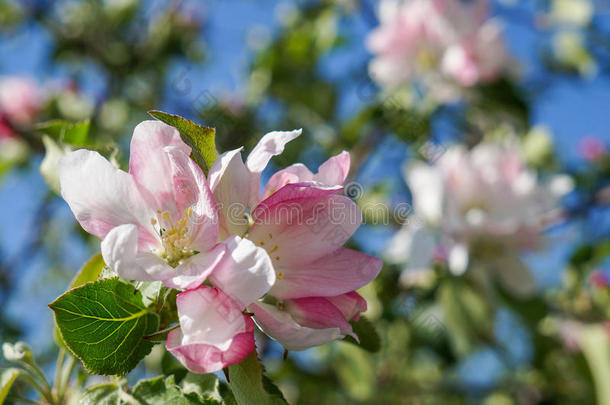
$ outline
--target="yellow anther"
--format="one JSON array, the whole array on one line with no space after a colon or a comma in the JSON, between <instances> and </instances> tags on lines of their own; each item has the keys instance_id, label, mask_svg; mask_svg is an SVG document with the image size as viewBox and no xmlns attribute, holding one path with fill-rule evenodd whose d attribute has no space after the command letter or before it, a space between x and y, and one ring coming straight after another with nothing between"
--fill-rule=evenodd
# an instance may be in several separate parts
<instances>
[{"instance_id":1,"label":"yellow anther","mask_svg":"<svg viewBox=\"0 0 610 405\"><path fill-rule=\"evenodd\" d=\"M271 254L275 252L278 248L278 245L274 245L274 246L269 252L269 254Z\"/></svg>"},{"instance_id":2,"label":"yellow anther","mask_svg":"<svg viewBox=\"0 0 610 405\"><path fill-rule=\"evenodd\" d=\"M283 280L284 276L283 272L281 270L277 275L277 279L279 280Z\"/></svg>"},{"instance_id":3,"label":"yellow anther","mask_svg":"<svg viewBox=\"0 0 610 405\"><path fill-rule=\"evenodd\" d=\"M275 259L279 261L280 260L280 256L276 256Z\"/></svg>"},{"instance_id":4,"label":"yellow anther","mask_svg":"<svg viewBox=\"0 0 610 405\"><path fill-rule=\"evenodd\" d=\"M262 239L260 242L259 240L259 245L262 246L264 246L265 243Z\"/></svg>"}]
</instances>

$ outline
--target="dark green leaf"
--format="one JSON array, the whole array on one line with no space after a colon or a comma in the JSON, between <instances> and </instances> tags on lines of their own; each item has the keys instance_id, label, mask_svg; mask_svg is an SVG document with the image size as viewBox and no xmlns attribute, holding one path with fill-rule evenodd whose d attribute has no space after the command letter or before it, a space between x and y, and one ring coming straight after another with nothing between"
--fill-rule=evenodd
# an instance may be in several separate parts
<instances>
[{"instance_id":1,"label":"dark green leaf","mask_svg":"<svg viewBox=\"0 0 610 405\"><path fill-rule=\"evenodd\" d=\"M241 362L228 368L229 378L229 384L238 405L257 404L265 405L270 404L287 404L278 388L270 380L264 381L263 373L264 369L257 356L256 350L253 352Z\"/></svg>"},{"instance_id":2,"label":"dark green leaf","mask_svg":"<svg viewBox=\"0 0 610 405\"><path fill-rule=\"evenodd\" d=\"M100 275L105 265L104 261L101 254L96 254L82 267L72 281L71 281L69 289L77 287L86 283L87 282L96 281ZM55 337L58 343L65 347L66 346L57 327L55 329Z\"/></svg>"},{"instance_id":3,"label":"dark green leaf","mask_svg":"<svg viewBox=\"0 0 610 405\"><path fill-rule=\"evenodd\" d=\"M351 324L354 332L358 337L361 343L358 343L352 336L347 336L344 341L358 345L359 347L370 352L377 352L380 350L381 344L380 338L373 324L365 317L361 316L358 321L352 321Z\"/></svg>"},{"instance_id":4,"label":"dark green leaf","mask_svg":"<svg viewBox=\"0 0 610 405\"><path fill-rule=\"evenodd\" d=\"M74 355L79 358L91 373L106 375L122 375L134 368L142 358L148 354L154 344L142 338L157 331L159 323L158 315L143 305L141 293L135 290L134 286L122 282L115 278L89 283L68 291L49 305L55 314L55 319L64 342Z\"/></svg>"},{"instance_id":5,"label":"dark green leaf","mask_svg":"<svg viewBox=\"0 0 610 405\"><path fill-rule=\"evenodd\" d=\"M216 159L217 155L215 144L215 129L199 125L194 122L181 117L177 115L168 114L160 111L149 111L150 115L159 120L178 129L181 135L182 140L192 148L191 157L202 169L207 176L209 169Z\"/></svg>"}]
</instances>

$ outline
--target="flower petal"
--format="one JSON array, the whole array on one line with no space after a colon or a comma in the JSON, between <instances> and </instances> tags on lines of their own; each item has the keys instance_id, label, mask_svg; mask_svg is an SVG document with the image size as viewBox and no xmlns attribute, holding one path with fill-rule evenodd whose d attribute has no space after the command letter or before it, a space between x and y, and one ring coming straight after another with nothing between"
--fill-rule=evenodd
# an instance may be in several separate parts
<instances>
[{"instance_id":1,"label":"flower petal","mask_svg":"<svg viewBox=\"0 0 610 405\"><path fill-rule=\"evenodd\" d=\"M235 150L223 153L214 163L209 171L210 186L217 204L219 213L220 238L223 239L232 234L236 234L242 236L247 230L248 226L248 222L245 218L246 209L250 198L250 183L251 175L243 163L241 157L241 148Z\"/></svg>"},{"instance_id":2,"label":"flower petal","mask_svg":"<svg viewBox=\"0 0 610 405\"><path fill-rule=\"evenodd\" d=\"M293 319L302 326L317 329L334 328L338 328L343 335L353 335L352 327L346 319L341 311L327 299L323 297L306 297L292 300L287 300L285 303L287 312L291 314Z\"/></svg>"},{"instance_id":3,"label":"flower petal","mask_svg":"<svg viewBox=\"0 0 610 405\"><path fill-rule=\"evenodd\" d=\"M164 280L164 285L170 288L182 289L183 290L195 288L201 285L212 273L222 260L226 254L226 245L219 244L211 250L195 254L176 267L171 277Z\"/></svg>"},{"instance_id":4,"label":"flower petal","mask_svg":"<svg viewBox=\"0 0 610 405\"><path fill-rule=\"evenodd\" d=\"M286 186L259 205L253 213L254 223L249 232L249 239L260 245L261 241L272 255L275 267L288 268L297 267L314 261L333 252L343 245L352 235L361 223L362 216L360 210L355 203L346 197L337 195L317 196L325 191L314 187L304 187L302 194L298 189L292 196L290 192L301 185L293 187ZM293 198L282 199L283 194L287 194ZM315 196L309 198L308 193ZM284 193L285 187L289 189Z\"/></svg>"},{"instance_id":5,"label":"flower petal","mask_svg":"<svg viewBox=\"0 0 610 405\"><path fill-rule=\"evenodd\" d=\"M228 254L218 268L210 277L211 282L225 293L241 303L244 307L265 295L273 285L276 279L275 271L270 258L264 249L256 246L249 240L233 235L223 242L227 247Z\"/></svg>"},{"instance_id":6,"label":"flower petal","mask_svg":"<svg viewBox=\"0 0 610 405\"><path fill-rule=\"evenodd\" d=\"M355 320L356 321L359 319L360 313L367 311L367 302L361 295L354 291L348 293L332 297L327 297L327 299L341 311L345 318L349 321Z\"/></svg>"},{"instance_id":7,"label":"flower petal","mask_svg":"<svg viewBox=\"0 0 610 405\"><path fill-rule=\"evenodd\" d=\"M158 257L151 253L139 253L137 244L138 238L138 230L136 226L132 224L125 224L114 228L107 234L101 244L101 250L105 263L121 277L129 280L146 281L153 281L162 280L173 273L173 269Z\"/></svg>"},{"instance_id":8,"label":"flower petal","mask_svg":"<svg viewBox=\"0 0 610 405\"><path fill-rule=\"evenodd\" d=\"M215 203L204 174L199 166L181 149L174 147L167 147L166 152L170 162L171 174L173 180L174 196L178 214L181 218L184 211L188 209L192 211L189 221L191 243L190 248L201 251L206 251L216 244L218 239L218 219Z\"/></svg>"},{"instance_id":9,"label":"flower petal","mask_svg":"<svg viewBox=\"0 0 610 405\"><path fill-rule=\"evenodd\" d=\"M181 140L178 130L160 121L149 120L138 124L134 130L130 148L129 172L134 178L141 192L151 206L158 210L167 211L174 216L178 215L174 202L174 187L170 164L166 149L166 147L175 147L181 150L188 156L192 150Z\"/></svg>"},{"instance_id":10,"label":"flower petal","mask_svg":"<svg viewBox=\"0 0 610 405\"><path fill-rule=\"evenodd\" d=\"M261 303L252 304L248 307L255 315L255 320L258 326L269 336L280 343L288 350L304 350L311 347L324 344L343 337L343 336L338 328L315 329L302 326L295 321L289 313L281 311L273 305Z\"/></svg>"},{"instance_id":11,"label":"flower petal","mask_svg":"<svg viewBox=\"0 0 610 405\"><path fill-rule=\"evenodd\" d=\"M378 258L346 248L341 248L309 264L294 264L289 267L282 267L282 280L278 279L269 294L280 299L297 298L314 296L329 297L340 295L358 289L372 281L380 272L383 262Z\"/></svg>"},{"instance_id":12,"label":"flower petal","mask_svg":"<svg viewBox=\"0 0 610 405\"><path fill-rule=\"evenodd\" d=\"M96 151L78 150L68 154L59 160L58 166L62 196L67 202L79 223L88 232L102 239L115 227L124 224L134 224L138 226L139 246L157 245L157 241L149 221L153 214L142 197L131 175L116 168Z\"/></svg>"},{"instance_id":13,"label":"flower petal","mask_svg":"<svg viewBox=\"0 0 610 405\"><path fill-rule=\"evenodd\" d=\"M282 153L286 144L300 135L303 130L299 129L298 130L288 131L275 131L268 133L262 137L258 143L249 155L246 162L246 166L250 172L260 174L265 168L272 157Z\"/></svg>"},{"instance_id":14,"label":"flower petal","mask_svg":"<svg viewBox=\"0 0 610 405\"><path fill-rule=\"evenodd\" d=\"M343 185L344 182L348 174L350 166L350 155L348 151L344 151L339 154L330 158L320 166L317 174L315 175L314 180L321 183L329 185Z\"/></svg>"},{"instance_id":15,"label":"flower petal","mask_svg":"<svg viewBox=\"0 0 610 405\"><path fill-rule=\"evenodd\" d=\"M314 176L308 168L302 164L296 163L273 174L265 186L263 193L263 200L267 198L287 184L292 183L299 183L313 181Z\"/></svg>"},{"instance_id":16,"label":"flower petal","mask_svg":"<svg viewBox=\"0 0 610 405\"><path fill-rule=\"evenodd\" d=\"M255 348L254 335L254 325L251 319L243 315L240 306L221 291L207 286L202 287L179 294L176 301L180 323L180 328L170 332L165 347L186 367L191 371L198 373L207 373L214 372L243 360Z\"/></svg>"},{"instance_id":17,"label":"flower petal","mask_svg":"<svg viewBox=\"0 0 610 405\"><path fill-rule=\"evenodd\" d=\"M282 153L286 144L300 135L302 131L302 129L290 131L276 131L268 133L262 137L256 146L250 153L246 161L246 168L251 172L250 183L250 196L249 201L250 207L255 207L260 200L259 196L260 192L260 175L265 168L272 157Z\"/></svg>"}]
</instances>

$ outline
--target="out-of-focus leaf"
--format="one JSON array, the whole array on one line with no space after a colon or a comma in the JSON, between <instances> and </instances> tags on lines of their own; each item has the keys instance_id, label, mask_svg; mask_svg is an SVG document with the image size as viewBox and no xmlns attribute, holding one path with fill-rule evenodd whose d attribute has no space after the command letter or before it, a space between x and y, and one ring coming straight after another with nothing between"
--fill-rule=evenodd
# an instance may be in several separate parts
<instances>
[{"instance_id":1,"label":"out-of-focus leaf","mask_svg":"<svg viewBox=\"0 0 610 405\"><path fill-rule=\"evenodd\" d=\"M360 401L364 401L370 398L374 391L375 373L374 365L371 356L367 353L357 349L352 346L345 345L341 349L341 353L337 358L333 359L333 365L342 384L347 390L350 396Z\"/></svg>"},{"instance_id":2,"label":"out-of-focus leaf","mask_svg":"<svg viewBox=\"0 0 610 405\"><path fill-rule=\"evenodd\" d=\"M448 331L447 335L456 353L463 355L468 354L472 349L481 339L486 340L492 335L493 323L493 316L489 305L481 294L466 283L452 279L442 284L439 288L438 293L438 298L445 314L444 319Z\"/></svg>"},{"instance_id":3,"label":"out-of-focus leaf","mask_svg":"<svg viewBox=\"0 0 610 405\"><path fill-rule=\"evenodd\" d=\"M149 111L150 115L159 120L178 129L181 135L182 140L192 148L191 157L202 169L206 175L217 157L217 153L215 145L215 129L199 125L192 121L186 119L177 115L168 114L160 111Z\"/></svg>"},{"instance_id":4,"label":"out-of-focus leaf","mask_svg":"<svg viewBox=\"0 0 610 405\"><path fill-rule=\"evenodd\" d=\"M354 321L350 322L354 332L358 337L361 343L358 343L352 336L346 336L345 341L357 345L363 349L370 352L378 352L381 347L381 340L374 326L365 316L361 316L358 321Z\"/></svg>"},{"instance_id":5,"label":"out-of-focus leaf","mask_svg":"<svg viewBox=\"0 0 610 405\"><path fill-rule=\"evenodd\" d=\"M166 377L161 376L150 379L139 381L134 388L132 394L142 405L163 405L167 404L178 405L211 405L222 404L218 400L201 397L197 392L185 393L179 386L175 384L173 376Z\"/></svg>"},{"instance_id":6,"label":"out-of-focus leaf","mask_svg":"<svg viewBox=\"0 0 610 405\"><path fill-rule=\"evenodd\" d=\"M15 368L10 368L2 371L0 378L0 405L2 405L8 394L13 384L19 375L21 371Z\"/></svg>"},{"instance_id":7,"label":"out-of-focus leaf","mask_svg":"<svg viewBox=\"0 0 610 405\"><path fill-rule=\"evenodd\" d=\"M237 404L242 405L256 404L265 405L274 405L287 404L281 393L273 384L270 380L264 383L263 378L264 369L258 358L255 350L241 362L228 368L229 382L230 387L234 395Z\"/></svg>"},{"instance_id":8,"label":"out-of-focus leaf","mask_svg":"<svg viewBox=\"0 0 610 405\"><path fill-rule=\"evenodd\" d=\"M63 340L72 353L81 360L86 368L92 373L106 375L123 375L135 367L141 359L149 353L154 344L142 338L158 330L159 316L143 305L141 293L132 286L115 279L108 279L91 283L69 290L49 305L55 314L55 319Z\"/></svg>"},{"instance_id":9,"label":"out-of-focus leaf","mask_svg":"<svg viewBox=\"0 0 610 405\"><path fill-rule=\"evenodd\" d=\"M85 146L86 144L90 125L90 121L86 120L77 122L71 122L63 120L53 120L45 122L36 125L35 129L38 131L47 135L59 142L75 146Z\"/></svg>"},{"instance_id":10,"label":"out-of-focus leaf","mask_svg":"<svg viewBox=\"0 0 610 405\"><path fill-rule=\"evenodd\" d=\"M114 383L103 383L87 388L79 400L79 405L116 405L120 403L120 387Z\"/></svg>"},{"instance_id":11,"label":"out-of-focus leaf","mask_svg":"<svg viewBox=\"0 0 610 405\"><path fill-rule=\"evenodd\" d=\"M594 379L598 404L610 404L610 341L607 330L601 325L585 327L582 332L580 345L588 364Z\"/></svg>"}]
</instances>

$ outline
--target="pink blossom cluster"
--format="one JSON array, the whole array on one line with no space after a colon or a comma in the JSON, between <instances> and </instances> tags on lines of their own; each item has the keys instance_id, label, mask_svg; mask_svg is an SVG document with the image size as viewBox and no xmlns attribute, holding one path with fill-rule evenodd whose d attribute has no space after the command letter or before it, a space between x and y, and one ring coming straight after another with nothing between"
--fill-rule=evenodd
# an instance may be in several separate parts
<instances>
[{"instance_id":1,"label":"pink blossom cluster","mask_svg":"<svg viewBox=\"0 0 610 405\"><path fill-rule=\"evenodd\" d=\"M398 262L408 262L401 280L406 284L422 277L422 272L430 271L434 259L446 263L452 273L459 275L480 263L487 273L494 273L508 290L517 295L528 295L535 289L534 280L519 258L521 252L539 249L544 243L545 223L557 213L560 197L571 190L571 178L559 175L544 181L527 164L517 141L511 139L503 141L484 141L470 150L461 145L450 146L435 163L414 162L405 167L405 177L413 197L413 207L417 221L410 221L394 238L388 251L388 259Z\"/></svg>"},{"instance_id":2,"label":"pink blossom cluster","mask_svg":"<svg viewBox=\"0 0 610 405\"><path fill-rule=\"evenodd\" d=\"M41 106L41 96L36 84L29 79L23 77L13 76L0 78L0 139L7 139L15 136L15 127L28 126L32 123Z\"/></svg>"},{"instance_id":3,"label":"pink blossom cluster","mask_svg":"<svg viewBox=\"0 0 610 405\"><path fill-rule=\"evenodd\" d=\"M129 171L121 171L95 151L78 150L66 155L59 163L61 193L84 230L102 239L101 249L105 264L126 280L160 281L167 287L182 290L177 297L179 327L169 333L165 347L189 370L202 373L213 372L240 361L255 349L254 324L289 350L300 350L354 334L351 324L367 307L366 301L355 290L374 280L383 263L377 258L342 247L361 224L361 211L350 199L340 194L350 166L350 157L347 151L331 158L314 174L300 163L276 172L262 188L261 174L273 156L282 153L286 144L300 135L301 131L273 132L264 135L243 163L240 147L219 156L206 175L190 157L191 148L184 143L176 129L157 121L144 121L136 127L131 141Z\"/></svg>"},{"instance_id":4,"label":"pink blossom cluster","mask_svg":"<svg viewBox=\"0 0 610 405\"><path fill-rule=\"evenodd\" d=\"M380 26L369 35L366 44L375 57L370 65L370 73L374 80L384 87L394 88L407 82L420 81L447 94L447 89L439 89L439 87L461 86L468 87L481 83L493 81L502 74L507 65L508 58L498 21L488 18L489 4L487 0L462 1L458 0L382 0L379 9Z\"/></svg>"}]
</instances>

